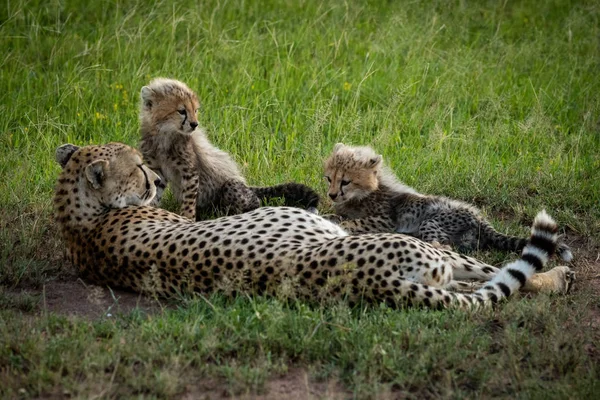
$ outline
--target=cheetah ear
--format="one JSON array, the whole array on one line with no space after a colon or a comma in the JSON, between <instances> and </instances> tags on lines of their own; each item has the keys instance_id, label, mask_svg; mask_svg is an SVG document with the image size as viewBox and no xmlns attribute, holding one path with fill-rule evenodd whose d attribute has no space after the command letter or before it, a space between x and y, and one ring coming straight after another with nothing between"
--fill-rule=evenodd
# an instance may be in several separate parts
<instances>
[{"instance_id":1,"label":"cheetah ear","mask_svg":"<svg viewBox=\"0 0 600 400\"><path fill-rule=\"evenodd\" d=\"M72 144L63 144L56 149L55 155L55 159L59 165L60 164L62 168L64 168L74 153L76 151L80 148Z\"/></svg>"},{"instance_id":2,"label":"cheetah ear","mask_svg":"<svg viewBox=\"0 0 600 400\"><path fill-rule=\"evenodd\" d=\"M154 92L151 88L147 86L143 86L141 90L141 97L144 107L151 109L153 104Z\"/></svg>"},{"instance_id":3,"label":"cheetah ear","mask_svg":"<svg viewBox=\"0 0 600 400\"><path fill-rule=\"evenodd\" d=\"M86 166L85 173L87 179L94 189L99 189L103 184L105 180L105 172L109 164L107 160L97 160Z\"/></svg>"},{"instance_id":4,"label":"cheetah ear","mask_svg":"<svg viewBox=\"0 0 600 400\"><path fill-rule=\"evenodd\" d=\"M339 142L340 143L335 144L333 149L333 153L336 153L344 147L346 146L343 143Z\"/></svg>"},{"instance_id":5,"label":"cheetah ear","mask_svg":"<svg viewBox=\"0 0 600 400\"><path fill-rule=\"evenodd\" d=\"M369 159L367 163L367 166L370 168L374 168L381 164L382 160L382 155L376 155L378 156Z\"/></svg>"}]
</instances>

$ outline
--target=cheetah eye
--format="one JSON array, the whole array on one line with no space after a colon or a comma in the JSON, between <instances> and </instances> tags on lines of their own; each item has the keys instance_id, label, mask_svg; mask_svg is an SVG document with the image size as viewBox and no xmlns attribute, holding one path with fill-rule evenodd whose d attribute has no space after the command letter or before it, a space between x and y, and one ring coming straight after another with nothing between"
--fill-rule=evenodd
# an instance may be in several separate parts
<instances>
[{"instance_id":1,"label":"cheetah eye","mask_svg":"<svg viewBox=\"0 0 600 400\"><path fill-rule=\"evenodd\" d=\"M186 114L186 110L185 109L182 109L178 110L178 113L182 115L185 115Z\"/></svg>"},{"instance_id":2,"label":"cheetah eye","mask_svg":"<svg viewBox=\"0 0 600 400\"><path fill-rule=\"evenodd\" d=\"M352 182L347 180L342 180L341 182L341 186L346 186Z\"/></svg>"},{"instance_id":3,"label":"cheetah eye","mask_svg":"<svg viewBox=\"0 0 600 400\"><path fill-rule=\"evenodd\" d=\"M329 176L325 176L325 178L330 184L331 182L331 180Z\"/></svg>"}]
</instances>

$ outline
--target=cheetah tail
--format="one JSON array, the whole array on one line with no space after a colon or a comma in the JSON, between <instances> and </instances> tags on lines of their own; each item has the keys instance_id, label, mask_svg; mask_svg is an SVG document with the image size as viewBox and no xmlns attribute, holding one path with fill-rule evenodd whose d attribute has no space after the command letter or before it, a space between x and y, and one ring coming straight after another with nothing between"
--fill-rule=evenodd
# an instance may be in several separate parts
<instances>
[{"instance_id":1,"label":"cheetah tail","mask_svg":"<svg viewBox=\"0 0 600 400\"><path fill-rule=\"evenodd\" d=\"M413 304L417 300L427 306L446 307L454 307L470 309L492 304L508 297L524 285L527 280L535 273L541 270L556 249L557 243L557 226L554 221L545 211L541 211L535 218L531 235L519 259L506 265L489 281L480 289L471 294L456 293L440 289L433 289L429 286L417 283L402 282Z\"/></svg>"},{"instance_id":2,"label":"cheetah tail","mask_svg":"<svg viewBox=\"0 0 600 400\"><path fill-rule=\"evenodd\" d=\"M474 293L471 297L477 301L486 303L490 302L494 303L503 298L508 297L513 293L521 288L530 277L536 272L540 272L550 258L556 250L558 237L557 233L558 228L554 220L543 210L536 215L531 231L531 235L525 246L519 259L504 266L495 277L488 282L485 286Z\"/></svg>"},{"instance_id":3,"label":"cheetah tail","mask_svg":"<svg viewBox=\"0 0 600 400\"><path fill-rule=\"evenodd\" d=\"M486 246L488 247L506 251L521 251L527 244L529 239L506 235L497 231L487 221L483 220L479 221L482 237Z\"/></svg>"},{"instance_id":4,"label":"cheetah tail","mask_svg":"<svg viewBox=\"0 0 600 400\"><path fill-rule=\"evenodd\" d=\"M273 186L263 187L251 187L250 189L261 199L270 199L280 197L284 198L284 205L289 206L294 206L307 209L312 208L316 209L319 202L319 196L316 192L306 185L292 182Z\"/></svg>"},{"instance_id":5,"label":"cheetah tail","mask_svg":"<svg viewBox=\"0 0 600 400\"><path fill-rule=\"evenodd\" d=\"M489 247L492 247L500 250L515 251L520 251L527 245L528 241L527 239L523 238L505 235L497 231L489 224L486 221L481 227L487 243ZM569 247L563 243L557 244L556 252L562 260L567 262L571 261L573 257Z\"/></svg>"}]
</instances>

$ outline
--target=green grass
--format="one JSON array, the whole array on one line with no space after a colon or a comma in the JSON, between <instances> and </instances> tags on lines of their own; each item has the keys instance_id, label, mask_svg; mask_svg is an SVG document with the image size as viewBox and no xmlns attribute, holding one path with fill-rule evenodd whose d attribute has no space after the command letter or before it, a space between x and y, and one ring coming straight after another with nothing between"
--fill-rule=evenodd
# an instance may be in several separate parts
<instances>
[{"instance_id":1,"label":"green grass","mask_svg":"<svg viewBox=\"0 0 600 400\"><path fill-rule=\"evenodd\" d=\"M210 378L219 379L227 393L235 395L249 391L261 394L268 376L283 374L294 365L309 366L315 379L338 379L349 384L348 394L361 398L378 396L391 391L411 397L471 397L475 396L528 397L591 398L599 388L598 367L583 348L591 337L553 328L586 316L581 310L573 309L569 299L537 299L532 306L528 300L510 302L497 312L490 311L477 315L460 312L434 312L423 310L394 310L384 307L350 309L344 303L324 308L263 298L228 300L214 295L209 301L197 300L186 302L177 309L156 317L135 313L89 322L51 315L37 320L17 316L13 311L0 313L10 324L0 323L0 363L9 366L0 375L7 384L0 391L0 395L15 396L19 390L33 396L49 392L62 391L84 397L103 391L105 397L144 395L169 397L181 394L189 384L200 386Z\"/></svg>"},{"instance_id":2,"label":"green grass","mask_svg":"<svg viewBox=\"0 0 600 400\"><path fill-rule=\"evenodd\" d=\"M63 274L62 247L51 222L52 192L59 168L54 161L54 149L62 143L88 144L121 141L135 146L138 141L138 92L152 77L165 76L182 79L198 92L202 103L200 120L216 144L234 154L252 184L272 184L289 180L301 181L325 193L321 164L335 142L373 145L404 181L423 192L442 194L478 204L502 231L524 234L536 211L544 207L568 230L588 239L593 247L600 232L600 87L599 6L593 1L502 2L432 1L397 2L223 1L188 2L11 0L0 6L0 285L6 288L36 287ZM299 365L314 377L339 379L352 395L363 398L396 391L416 397L513 396L534 397L589 397L598 387L599 372L588 344L595 333L583 325L588 311L599 308L583 291L568 299L535 298L508 304L482 315L316 306L288 305L273 299L213 299L218 315L202 301L187 301L183 307L148 318L140 314L93 322L50 315L30 318L31 299L10 300L6 291L1 293L0 348L1 394L13 397L68 393L85 397L100 393L107 397L139 395L165 397L184 393L186 379L219 378L232 393L263 392L266 379ZM482 255L498 263L499 255Z\"/></svg>"}]
</instances>

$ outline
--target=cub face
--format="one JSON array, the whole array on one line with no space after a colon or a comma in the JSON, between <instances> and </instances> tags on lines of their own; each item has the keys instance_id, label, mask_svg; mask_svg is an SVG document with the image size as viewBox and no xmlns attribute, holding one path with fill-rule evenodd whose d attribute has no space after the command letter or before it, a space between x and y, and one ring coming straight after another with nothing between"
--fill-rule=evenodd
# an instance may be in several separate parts
<instances>
[{"instance_id":1,"label":"cub face","mask_svg":"<svg viewBox=\"0 0 600 400\"><path fill-rule=\"evenodd\" d=\"M192 134L198 126L198 121L197 114L199 107L199 102L195 93L182 82L176 80L163 78L156 78L147 86L142 87L141 94L141 117L144 122L156 126L159 133L174 133L188 135Z\"/></svg>"},{"instance_id":2,"label":"cub face","mask_svg":"<svg viewBox=\"0 0 600 400\"><path fill-rule=\"evenodd\" d=\"M149 205L156 194L156 186L160 181L159 176L143 164L141 155L138 151L126 145L118 143L110 143L103 146L88 146L80 147L70 144L61 145L56 151L56 161L64 168L60 178L72 178L75 174L75 183L80 197L88 197L91 203L96 203L109 208L121 208L131 205ZM88 203L86 198L83 203Z\"/></svg>"},{"instance_id":3,"label":"cub face","mask_svg":"<svg viewBox=\"0 0 600 400\"><path fill-rule=\"evenodd\" d=\"M367 196L378 188L379 178L381 167L382 156L374 153L372 149L365 147L353 147L347 146L342 143L338 143L334 147L332 154L326 160L324 164L324 174L329 186L328 191L329 198L336 204L340 204L350 200L359 200Z\"/></svg>"}]
</instances>

